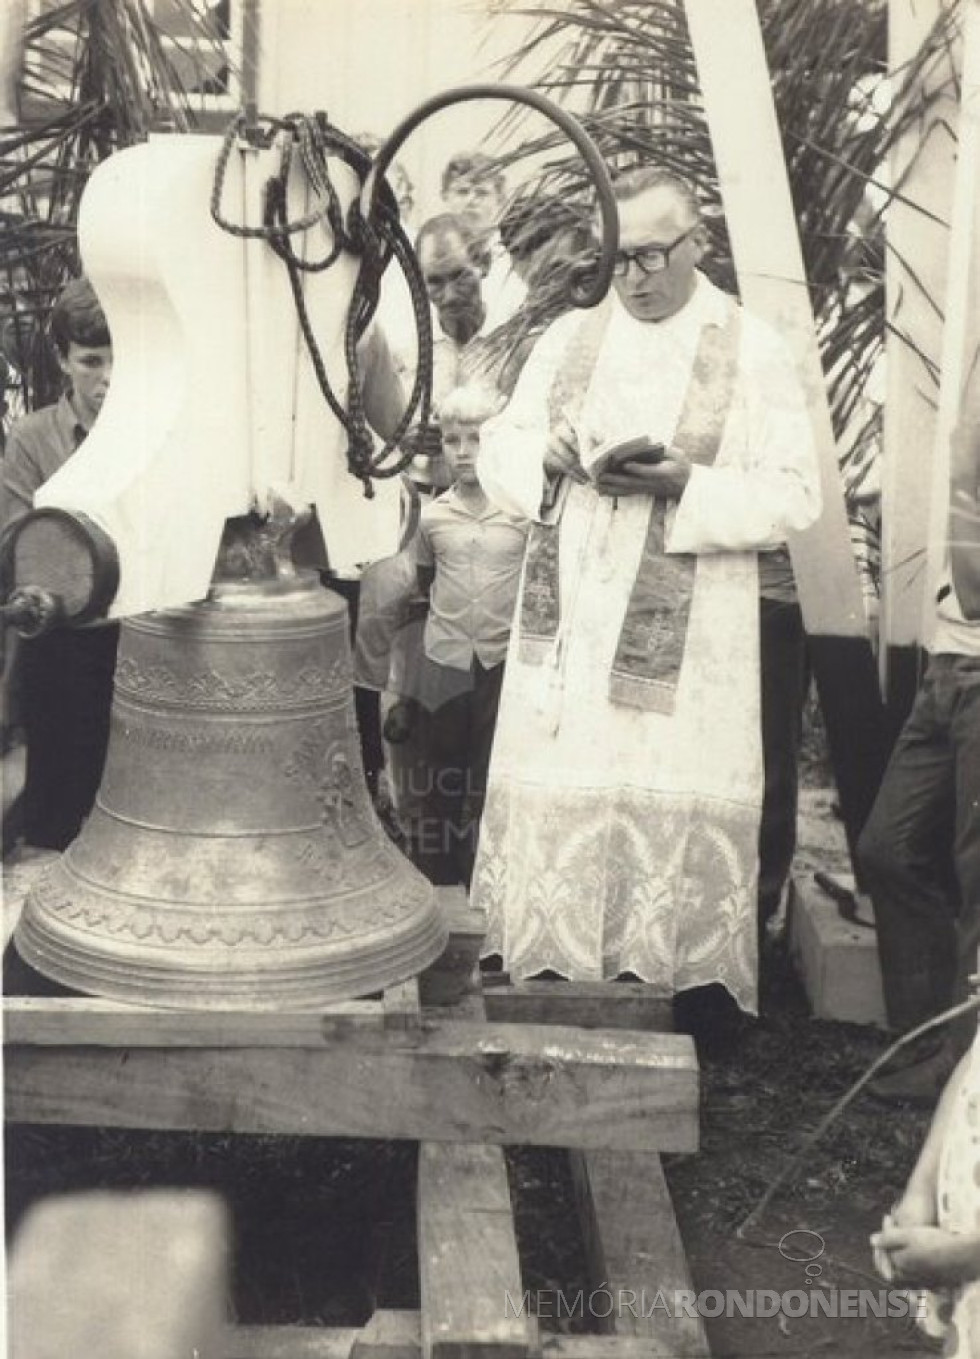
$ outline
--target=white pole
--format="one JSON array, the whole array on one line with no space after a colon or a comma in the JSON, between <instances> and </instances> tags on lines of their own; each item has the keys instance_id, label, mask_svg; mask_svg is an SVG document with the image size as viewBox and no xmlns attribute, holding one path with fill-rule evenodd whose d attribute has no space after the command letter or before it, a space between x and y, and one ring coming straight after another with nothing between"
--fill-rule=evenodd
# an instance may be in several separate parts
<instances>
[{"instance_id":1,"label":"white pole","mask_svg":"<svg viewBox=\"0 0 980 1359\"><path fill-rule=\"evenodd\" d=\"M684 0L742 300L751 311L774 324L790 345L804 384L820 462L824 507L820 520L805 533L792 536L790 547L800 601L810 634L857 638L868 633L859 579L852 552L823 373L760 27L754 0Z\"/></svg>"},{"instance_id":2,"label":"white pole","mask_svg":"<svg viewBox=\"0 0 980 1359\"><path fill-rule=\"evenodd\" d=\"M975 358L980 330L977 319L978 290L975 255L978 239L978 216L979 206L977 160L980 155L980 0L963 0L963 75L948 268L940 386L932 464L932 493L930 505L926 586L922 602L922 638L927 645L934 627L936 590L946 551L949 498L949 440L958 415L964 379Z\"/></svg>"},{"instance_id":3,"label":"white pole","mask_svg":"<svg viewBox=\"0 0 980 1359\"><path fill-rule=\"evenodd\" d=\"M888 689L901 707L907 706L915 681L915 665L900 663L903 650L912 656L923 637L923 604L927 577L926 562L937 426L938 372L942 352L958 117L955 72L950 55L941 51L921 76L921 99L929 108L895 145L890 161L890 180L902 193L886 209L887 382L882 469L882 541L881 658ZM903 72L941 16L944 0L889 0L889 63L894 94L898 92Z\"/></svg>"}]
</instances>

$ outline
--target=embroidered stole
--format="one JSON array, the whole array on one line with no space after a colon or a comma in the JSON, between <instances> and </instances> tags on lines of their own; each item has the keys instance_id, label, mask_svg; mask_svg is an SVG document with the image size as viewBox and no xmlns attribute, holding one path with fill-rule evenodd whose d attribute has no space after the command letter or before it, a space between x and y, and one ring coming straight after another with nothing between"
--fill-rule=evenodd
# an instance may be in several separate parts
<instances>
[{"instance_id":1,"label":"embroidered stole","mask_svg":"<svg viewBox=\"0 0 980 1359\"><path fill-rule=\"evenodd\" d=\"M665 553L667 501L652 499L643 550L623 621L610 676L610 701L656 712L671 714L682 660L696 572L696 556ZM712 466L721 442L737 379L740 326L740 308L732 301L724 325L709 324L702 328L672 446L695 464ZM521 606L519 657L528 664L540 664L558 640L560 618L559 529L556 522L535 525L530 536ZM610 309L605 305L589 315L573 341L551 390L549 406L552 425L560 414L574 421L583 403L608 324Z\"/></svg>"},{"instance_id":2,"label":"embroidered stole","mask_svg":"<svg viewBox=\"0 0 980 1359\"><path fill-rule=\"evenodd\" d=\"M560 618L559 578L559 534L558 521L570 482L562 477L546 496L544 522L534 522L528 535L520 609L518 653L521 660L532 665L542 665L557 641ZM549 392L549 428L554 428L561 417L574 426L584 401L612 313L611 298L607 298L588 313L572 338Z\"/></svg>"}]
</instances>

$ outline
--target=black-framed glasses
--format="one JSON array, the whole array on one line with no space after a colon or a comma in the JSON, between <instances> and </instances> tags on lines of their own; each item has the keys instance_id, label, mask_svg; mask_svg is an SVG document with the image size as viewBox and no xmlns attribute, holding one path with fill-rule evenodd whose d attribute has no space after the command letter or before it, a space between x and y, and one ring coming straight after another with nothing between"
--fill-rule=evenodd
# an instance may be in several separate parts
<instances>
[{"instance_id":1,"label":"black-framed glasses","mask_svg":"<svg viewBox=\"0 0 980 1359\"><path fill-rule=\"evenodd\" d=\"M699 225L696 221L670 244L662 246L645 246L632 251L620 250L615 257L613 271L615 276L623 277L628 273L630 264L634 261L642 273L649 274L662 271L668 267L672 253L686 240L692 235Z\"/></svg>"}]
</instances>

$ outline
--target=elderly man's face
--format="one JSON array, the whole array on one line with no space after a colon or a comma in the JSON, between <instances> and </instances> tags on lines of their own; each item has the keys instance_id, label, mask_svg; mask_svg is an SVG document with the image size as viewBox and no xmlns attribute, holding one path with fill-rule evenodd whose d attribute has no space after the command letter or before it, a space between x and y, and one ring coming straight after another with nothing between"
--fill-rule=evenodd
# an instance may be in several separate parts
<instances>
[{"instance_id":1,"label":"elderly man's face","mask_svg":"<svg viewBox=\"0 0 980 1359\"><path fill-rule=\"evenodd\" d=\"M614 278L616 291L626 310L639 321L662 322L680 310L690 298L695 288L695 269L705 250L705 232L680 194L669 186L657 186L619 203L620 232L619 249L625 270Z\"/></svg>"},{"instance_id":2,"label":"elderly man's face","mask_svg":"<svg viewBox=\"0 0 980 1359\"><path fill-rule=\"evenodd\" d=\"M428 293L444 332L460 343L467 343L481 328L485 314L482 292L482 274L469 253L466 242L455 230L424 235L420 247L419 261Z\"/></svg>"},{"instance_id":3,"label":"elderly man's face","mask_svg":"<svg viewBox=\"0 0 980 1359\"><path fill-rule=\"evenodd\" d=\"M503 207L503 192L500 180L485 174L460 174L453 177L443 195L448 210L463 219L477 235L487 235L497 226Z\"/></svg>"}]
</instances>

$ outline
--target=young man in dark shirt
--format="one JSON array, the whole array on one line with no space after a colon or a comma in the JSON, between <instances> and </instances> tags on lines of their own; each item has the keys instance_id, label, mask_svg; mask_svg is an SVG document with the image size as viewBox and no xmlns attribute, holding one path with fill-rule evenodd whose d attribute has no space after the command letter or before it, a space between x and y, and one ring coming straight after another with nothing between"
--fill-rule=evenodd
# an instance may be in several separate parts
<instances>
[{"instance_id":1,"label":"young man in dark shirt","mask_svg":"<svg viewBox=\"0 0 980 1359\"><path fill-rule=\"evenodd\" d=\"M21 811L24 840L30 845L62 850L75 838L94 801L101 778L107 743L118 630L114 624L76 630L63 629L26 641L20 646L14 680L18 689L20 719L25 733L27 760ZM75 453L96 420L108 389L112 368L112 348L106 319L88 279L80 278L68 283L55 305L51 320L51 335L67 388L59 401L21 418L9 431L3 463L2 525L5 531L30 511L36 491Z\"/></svg>"}]
</instances>

